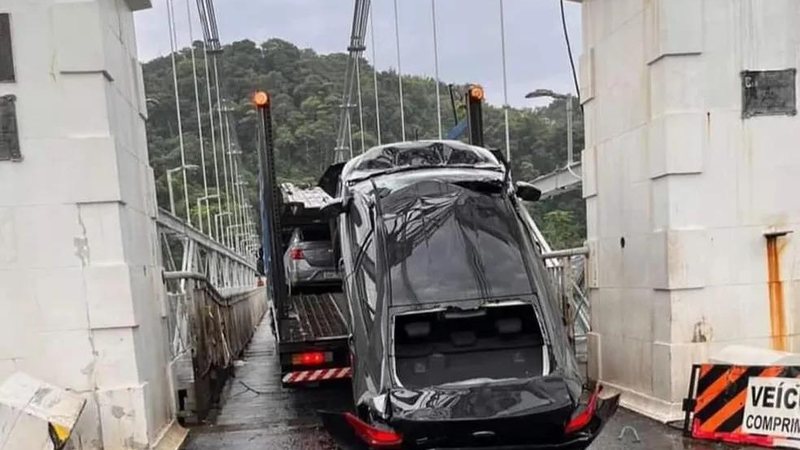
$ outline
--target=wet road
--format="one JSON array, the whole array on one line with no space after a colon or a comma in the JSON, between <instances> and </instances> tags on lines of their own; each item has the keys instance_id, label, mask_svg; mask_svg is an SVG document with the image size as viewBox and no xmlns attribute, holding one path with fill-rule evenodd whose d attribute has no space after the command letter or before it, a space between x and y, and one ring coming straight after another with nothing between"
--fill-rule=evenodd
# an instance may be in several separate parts
<instances>
[{"instance_id":1,"label":"wet road","mask_svg":"<svg viewBox=\"0 0 800 450\"><path fill-rule=\"evenodd\" d=\"M320 409L345 410L352 404L348 382L312 388L291 390L281 388L273 340L268 324L264 320L244 356L242 367L236 368L237 376L229 381L223 393L220 407L208 424L192 429L187 450L237 450L336 449L321 425L315 412ZM595 450L625 450L648 449L688 450L727 449L731 447L710 443L698 443L683 439L679 431L621 409L590 449ZM640 442L634 442L634 435L629 429L621 439L620 432L626 426L632 427L639 434Z\"/></svg>"}]
</instances>

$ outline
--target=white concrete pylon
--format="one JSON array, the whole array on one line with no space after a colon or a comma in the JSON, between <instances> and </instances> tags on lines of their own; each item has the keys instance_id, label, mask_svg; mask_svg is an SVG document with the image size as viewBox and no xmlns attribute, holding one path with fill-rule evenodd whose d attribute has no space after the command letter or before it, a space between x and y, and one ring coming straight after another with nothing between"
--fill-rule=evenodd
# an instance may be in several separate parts
<instances>
[{"instance_id":1,"label":"white concrete pylon","mask_svg":"<svg viewBox=\"0 0 800 450\"><path fill-rule=\"evenodd\" d=\"M692 363L706 362L709 356L730 345L759 347L779 351L800 352L800 270L800 205L798 169L800 164L796 69L800 63L800 2L789 0L758 2L747 0L706 1L686 0L630 2L623 13L616 0L583 1L583 54L581 58L581 88L586 142L582 158L583 190L587 211L587 244L590 249L588 280L591 301L590 376L623 391L622 404L663 421L682 417L681 401L687 392Z\"/></svg>"},{"instance_id":2,"label":"white concrete pylon","mask_svg":"<svg viewBox=\"0 0 800 450\"><path fill-rule=\"evenodd\" d=\"M59 1L2 0L2 11L10 13L16 75L14 83L0 83L0 96L16 95L22 161L0 161L0 329L0 380L19 370L45 382L79 394L87 403L75 427L73 438L80 437L85 449L156 448L175 424L175 402L171 386L164 332L165 302L154 217L156 213L154 174L148 163L145 126L147 114L143 82L137 54L132 8L150 7L149 0L109 1L105 0Z\"/></svg>"}]
</instances>

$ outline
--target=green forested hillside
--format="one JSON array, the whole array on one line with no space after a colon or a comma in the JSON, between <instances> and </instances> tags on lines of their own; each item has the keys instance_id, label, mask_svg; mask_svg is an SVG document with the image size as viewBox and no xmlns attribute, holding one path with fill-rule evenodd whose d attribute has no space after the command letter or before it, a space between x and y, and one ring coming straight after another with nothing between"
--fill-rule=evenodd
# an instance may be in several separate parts
<instances>
[{"instance_id":1,"label":"green forested hillside","mask_svg":"<svg viewBox=\"0 0 800 450\"><path fill-rule=\"evenodd\" d=\"M242 172L252 204L258 206L257 189L256 121L249 97L255 89L267 89L272 95L279 178L296 182L313 183L333 158L344 71L347 60L346 54L319 55L310 49L300 49L285 40L273 39L260 44L245 40L226 45L219 61L220 78L224 81L223 91L233 112L230 117L242 152ZM547 107L534 109L511 109L510 116L513 176L519 180L528 180L564 164L566 156L566 115L564 101L557 101ZM151 163L155 171L159 204L168 207L166 170L181 165L170 57L161 57L144 64L144 79L149 111L148 136ZM581 245L585 233L583 201L577 192L532 206L535 216L554 247ZM437 133L434 79L407 75L403 80L407 138L435 138ZM186 48L179 52L177 61L183 132L188 164L201 164L190 49ZM378 72L382 138L384 143L400 140L400 115L396 72ZM374 97L372 68L365 60L361 69L364 112L364 139L368 147L376 143ZM204 125L209 186L214 187L204 62L199 44L196 51L200 90L201 121ZM504 143L502 108L490 106L485 110L486 141L488 146L501 148ZM447 87L442 85L443 124L446 130L454 125ZM190 174L190 198L194 199L203 194L202 174L193 170ZM582 120L576 107L576 149L582 148L583 136ZM353 140L356 152L360 151L360 136L357 113L354 117ZM176 189L178 214L184 215L182 189ZM500 103L498 99L489 98L489 103Z\"/></svg>"}]
</instances>

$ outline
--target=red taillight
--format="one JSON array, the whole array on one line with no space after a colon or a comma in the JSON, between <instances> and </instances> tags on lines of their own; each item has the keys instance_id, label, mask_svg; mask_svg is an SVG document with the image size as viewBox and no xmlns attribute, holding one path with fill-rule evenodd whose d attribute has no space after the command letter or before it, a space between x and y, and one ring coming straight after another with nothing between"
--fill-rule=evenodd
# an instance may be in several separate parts
<instances>
[{"instance_id":1,"label":"red taillight","mask_svg":"<svg viewBox=\"0 0 800 450\"><path fill-rule=\"evenodd\" d=\"M350 413L344 413L345 418L355 432L358 437L368 445L375 448L398 448L402 443L402 435L388 429L376 428L364 422L354 415Z\"/></svg>"},{"instance_id":2,"label":"red taillight","mask_svg":"<svg viewBox=\"0 0 800 450\"><path fill-rule=\"evenodd\" d=\"M304 258L304 253L302 249L300 248L291 248L290 251L290 258L293 260L303 260Z\"/></svg>"},{"instance_id":3,"label":"red taillight","mask_svg":"<svg viewBox=\"0 0 800 450\"><path fill-rule=\"evenodd\" d=\"M326 362L326 354L323 352L308 352L306 353L292 354L292 364L298 366L309 366L320 365Z\"/></svg>"},{"instance_id":4,"label":"red taillight","mask_svg":"<svg viewBox=\"0 0 800 450\"><path fill-rule=\"evenodd\" d=\"M586 407L584 410L572 418L567 424L564 430L565 434L571 434L581 430L588 425L595 414L599 392L599 389L592 394Z\"/></svg>"}]
</instances>

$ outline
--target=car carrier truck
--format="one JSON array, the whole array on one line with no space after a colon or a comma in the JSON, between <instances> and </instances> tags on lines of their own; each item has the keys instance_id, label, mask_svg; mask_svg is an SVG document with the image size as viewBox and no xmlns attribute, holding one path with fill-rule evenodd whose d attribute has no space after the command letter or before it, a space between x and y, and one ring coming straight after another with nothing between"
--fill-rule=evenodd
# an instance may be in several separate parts
<instances>
[{"instance_id":1,"label":"car carrier truck","mask_svg":"<svg viewBox=\"0 0 800 450\"><path fill-rule=\"evenodd\" d=\"M351 377L348 343L349 336L344 314L346 305L341 292L341 285L328 285L316 287L312 290L302 290L292 289L287 281L283 259L293 230L298 227L326 223L322 210L330 197L319 189L312 195L298 195L298 191L279 184L276 177L270 96L265 92L257 92L253 99L259 116L259 171L264 272L267 277L269 304L268 312L280 360L282 384L287 385L310 384Z\"/></svg>"}]
</instances>

